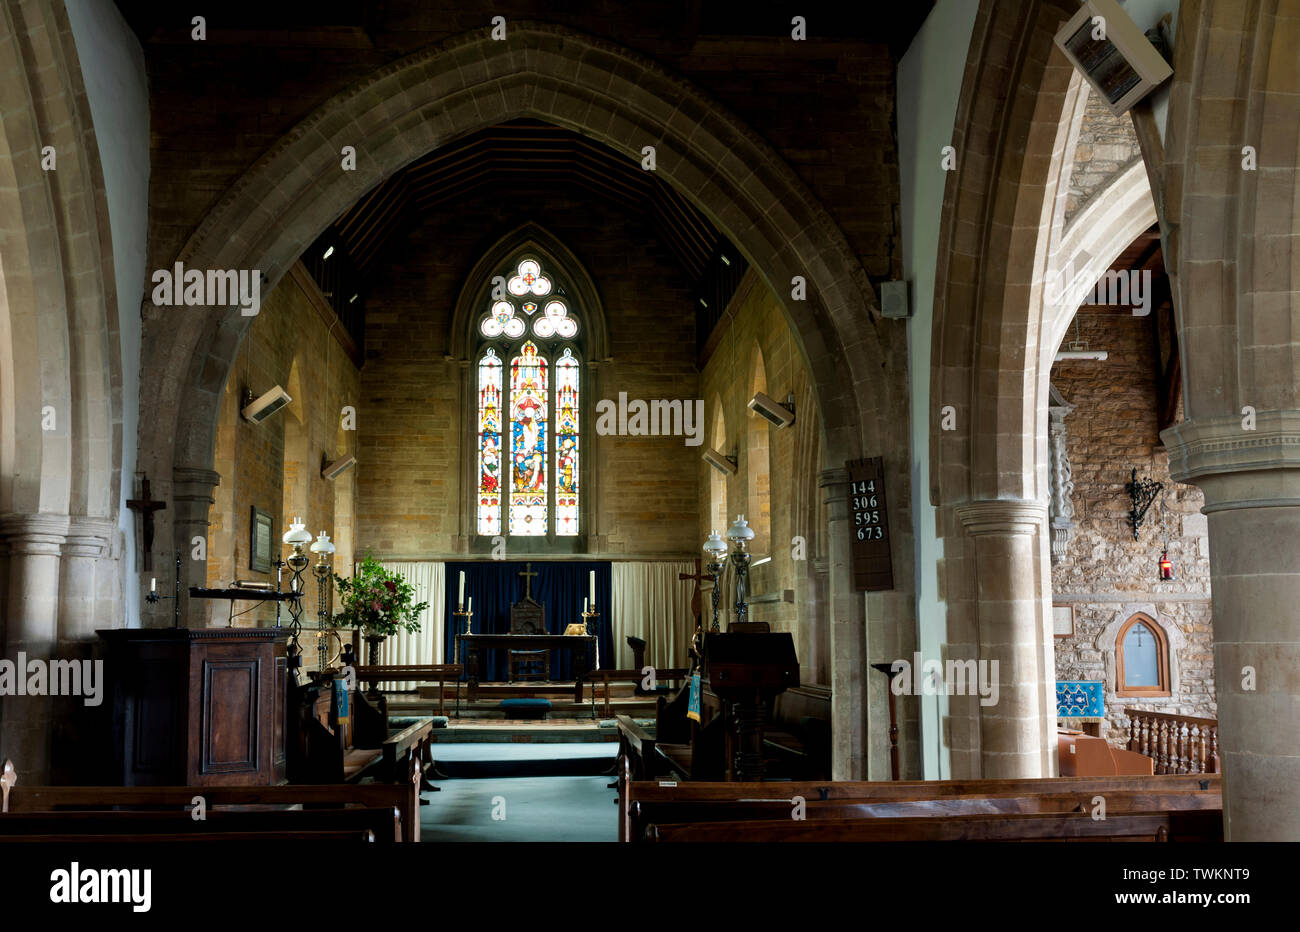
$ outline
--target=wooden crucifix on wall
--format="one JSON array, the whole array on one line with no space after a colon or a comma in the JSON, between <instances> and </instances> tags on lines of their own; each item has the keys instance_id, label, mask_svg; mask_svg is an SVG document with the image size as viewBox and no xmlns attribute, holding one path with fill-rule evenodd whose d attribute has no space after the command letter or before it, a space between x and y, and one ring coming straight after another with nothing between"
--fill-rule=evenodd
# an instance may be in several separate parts
<instances>
[{"instance_id":1,"label":"wooden crucifix on wall","mask_svg":"<svg viewBox=\"0 0 1300 932\"><path fill-rule=\"evenodd\" d=\"M141 486L142 499L131 499L126 502L127 507L133 511L141 513L143 525L143 556L142 567L143 571L150 571L152 567L151 553L154 536L154 511L166 509L166 502L151 500L150 483L146 474L142 477Z\"/></svg>"}]
</instances>

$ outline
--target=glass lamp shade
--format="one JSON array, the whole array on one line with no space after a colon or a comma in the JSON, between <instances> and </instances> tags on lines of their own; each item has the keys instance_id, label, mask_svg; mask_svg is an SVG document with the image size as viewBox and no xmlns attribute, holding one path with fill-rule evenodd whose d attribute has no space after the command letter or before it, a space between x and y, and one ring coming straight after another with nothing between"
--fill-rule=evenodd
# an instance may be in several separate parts
<instances>
[{"instance_id":1,"label":"glass lamp shade","mask_svg":"<svg viewBox=\"0 0 1300 932\"><path fill-rule=\"evenodd\" d=\"M1173 564L1168 556L1167 551L1161 553L1159 564L1159 581L1168 581L1174 579L1174 571Z\"/></svg>"},{"instance_id":2,"label":"glass lamp shade","mask_svg":"<svg viewBox=\"0 0 1300 932\"><path fill-rule=\"evenodd\" d=\"M336 550L335 545L331 542L327 533L322 531L316 540L310 547L310 552L326 555L333 554Z\"/></svg>"},{"instance_id":3,"label":"glass lamp shade","mask_svg":"<svg viewBox=\"0 0 1300 932\"><path fill-rule=\"evenodd\" d=\"M283 535L283 542L288 545L301 545L311 543L312 539L310 532L306 531L303 523L296 517L291 524L290 530Z\"/></svg>"},{"instance_id":4,"label":"glass lamp shade","mask_svg":"<svg viewBox=\"0 0 1300 932\"><path fill-rule=\"evenodd\" d=\"M713 530L703 546L703 551L713 562L717 562L725 558L728 550L728 545L722 538L718 531Z\"/></svg>"},{"instance_id":5,"label":"glass lamp shade","mask_svg":"<svg viewBox=\"0 0 1300 932\"><path fill-rule=\"evenodd\" d=\"M754 538L755 534L754 530L750 527L743 514L738 516L736 520L727 532L727 539L738 544L746 543Z\"/></svg>"}]
</instances>

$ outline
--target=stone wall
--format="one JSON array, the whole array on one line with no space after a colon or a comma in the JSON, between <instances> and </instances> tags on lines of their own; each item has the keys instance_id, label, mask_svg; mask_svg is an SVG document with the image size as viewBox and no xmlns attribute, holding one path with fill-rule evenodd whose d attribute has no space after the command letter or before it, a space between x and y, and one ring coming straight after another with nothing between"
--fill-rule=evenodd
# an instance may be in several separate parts
<instances>
[{"instance_id":1,"label":"stone wall","mask_svg":"<svg viewBox=\"0 0 1300 932\"><path fill-rule=\"evenodd\" d=\"M452 313L472 268L500 238L529 221L538 221L574 254L591 275L605 311L610 358L586 369L583 405L589 413L600 399L692 399L698 398L693 300L689 283L646 221L581 191L551 186L494 189L430 215L380 262L368 295L366 345L359 424L361 462L383 465L361 472L358 503L359 547L393 559L439 559L471 549L474 527L461 527L464 461L473 455L474 422L463 423L462 391L473 395L474 366L447 359ZM596 479L596 512L588 552L612 557L693 558L696 552L699 447L687 447L682 437L596 436L592 420L583 447L588 476ZM571 301L573 313L583 321L585 310ZM472 316L474 328L486 306Z\"/></svg>"},{"instance_id":2,"label":"stone wall","mask_svg":"<svg viewBox=\"0 0 1300 932\"><path fill-rule=\"evenodd\" d=\"M1117 745L1127 739L1127 706L1213 718L1216 714L1212 643L1207 520L1200 512L1205 497L1198 488L1170 480L1168 456L1157 434L1155 355L1150 318L1085 308L1078 316L1081 337L1094 349L1108 350L1108 360L1059 362L1052 368L1052 383L1075 410L1065 418L1074 486L1074 527L1066 558L1052 570L1054 601L1075 608L1075 637L1055 639L1057 677L1063 680L1105 680L1108 734ZM1171 639L1173 694L1169 697L1118 697L1115 692L1114 640L1119 626L1137 610L1151 614ZM1150 477L1165 484L1169 548L1176 580L1157 582L1162 539L1160 497L1152 503L1136 542L1127 520L1131 500L1124 488L1136 466L1139 478Z\"/></svg>"},{"instance_id":3,"label":"stone wall","mask_svg":"<svg viewBox=\"0 0 1300 932\"><path fill-rule=\"evenodd\" d=\"M326 530L339 547L332 565L343 575L350 575L353 557L346 511L354 485L365 466L350 470L332 482L321 477L322 462L356 450L355 433L340 429L343 405L356 405L360 394L360 372L329 330L319 309L324 302L306 274L290 274L267 296L245 339L225 387L217 435L215 468L222 476L210 514L207 586L226 587L235 579L275 582L276 571L261 573L250 569L251 507L272 514L272 560L289 556L281 540L292 518L299 515L314 536ZM278 383L288 391L293 402L257 425L240 416L244 388L259 395ZM235 625L272 624L276 615L275 605L236 602L234 612L251 611L235 618ZM226 624L231 608L229 601L207 602L209 624ZM309 575L305 608L313 624L317 608L315 580ZM304 639L308 666L314 664L314 638ZM281 607L282 624L288 621L287 607ZM289 572L286 568L283 588L287 589Z\"/></svg>"},{"instance_id":4,"label":"stone wall","mask_svg":"<svg viewBox=\"0 0 1300 932\"><path fill-rule=\"evenodd\" d=\"M742 513L756 532L751 550L754 561L771 558L750 573L749 595L760 597L793 591L794 601L759 602L749 607L749 620L769 622L773 631L789 631L794 635L804 683L829 684L829 655L820 616L824 616L825 544L819 531L826 526L815 466L821 441L817 410L811 402L806 365L777 299L752 270L748 271L710 341L715 346L701 373L701 395L705 399L709 444L714 447L719 404L725 430L723 455L737 454L738 471L716 484L714 467L699 460L699 501L698 548L716 525L717 495L724 494L726 526ZM781 430L751 412L746 405L758 389L784 405L792 392L795 396L796 422ZM720 613L724 630L733 598L733 572L727 571ZM725 536L728 526L715 528Z\"/></svg>"},{"instance_id":5,"label":"stone wall","mask_svg":"<svg viewBox=\"0 0 1300 932\"><path fill-rule=\"evenodd\" d=\"M1106 187L1107 183L1141 155L1131 117L1127 114L1114 116L1100 96L1089 92L1073 156L1064 219L1067 224L1095 195Z\"/></svg>"}]
</instances>

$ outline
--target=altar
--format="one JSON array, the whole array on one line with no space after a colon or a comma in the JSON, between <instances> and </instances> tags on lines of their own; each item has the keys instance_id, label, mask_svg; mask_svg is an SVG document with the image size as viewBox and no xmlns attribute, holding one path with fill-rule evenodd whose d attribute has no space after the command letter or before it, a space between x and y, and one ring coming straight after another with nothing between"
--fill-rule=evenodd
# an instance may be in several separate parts
<instances>
[{"instance_id":1,"label":"altar","mask_svg":"<svg viewBox=\"0 0 1300 932\"><path fill-rule=\"evenodd\" d=\"M595 654L597 639L592 635L514 634L461 634L456 635L456 656L464 665L468 680L467 697L471 702L477 699L479 682L483 677L483 664L486 652L493 649L514 650L570 650L572 654L572 672L574 679L574 701L581 703L584 678L591 671L591 662Z\"/></svg>"}]
</instances>

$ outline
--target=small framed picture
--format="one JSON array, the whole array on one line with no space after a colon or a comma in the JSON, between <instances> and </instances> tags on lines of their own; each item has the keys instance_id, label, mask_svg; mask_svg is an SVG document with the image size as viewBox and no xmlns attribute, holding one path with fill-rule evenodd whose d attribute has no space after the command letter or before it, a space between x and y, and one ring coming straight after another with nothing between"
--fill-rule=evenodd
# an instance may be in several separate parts
<instances>
[{"instance_id":1,"label":"small framed picture","mask_svg":"<svg viewBox=\"0 0 1300 932\"><path fill-rule=\"evenodd\" d=\"M1055 638L1074 637L1074 606L1070 604L1053 604L1053 631Z\"/></svg>"},{"instance_id":2,"label":"small framed picture","mask_svg":"<svg viewBox=\"0 0 1300 932\"><path fill-rule=\"evenodd\" d=\"M271 567L272 534L273 528L271 515L253 506L251 510L250 535L250 556L249 569L255 572L268 573Z\"/></svg>"}]
</instances>

